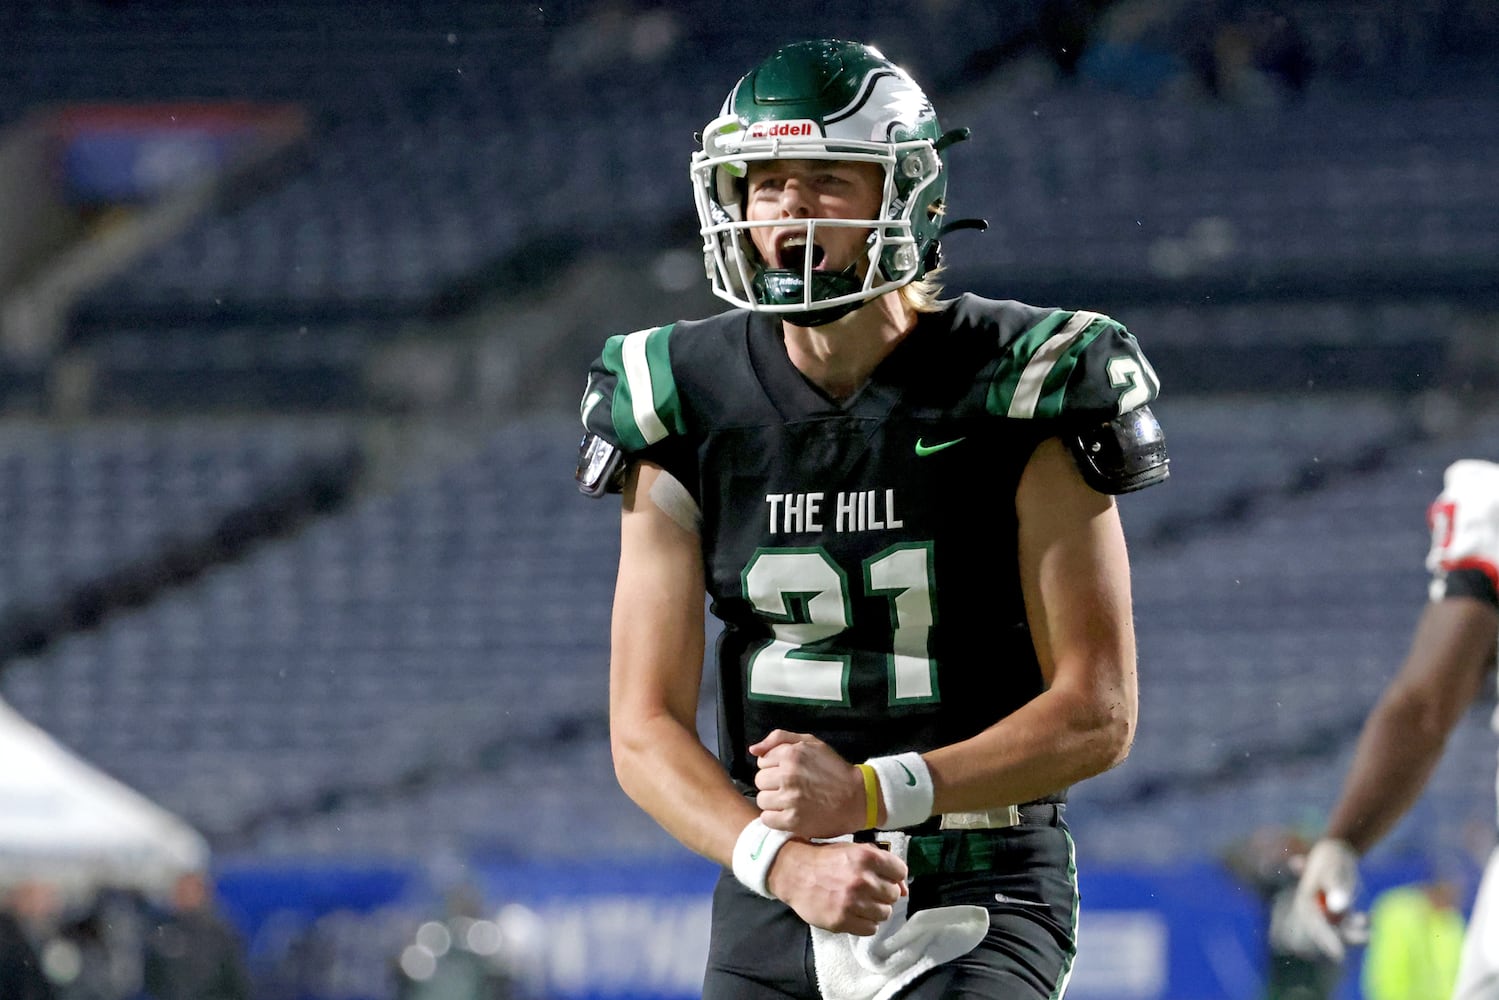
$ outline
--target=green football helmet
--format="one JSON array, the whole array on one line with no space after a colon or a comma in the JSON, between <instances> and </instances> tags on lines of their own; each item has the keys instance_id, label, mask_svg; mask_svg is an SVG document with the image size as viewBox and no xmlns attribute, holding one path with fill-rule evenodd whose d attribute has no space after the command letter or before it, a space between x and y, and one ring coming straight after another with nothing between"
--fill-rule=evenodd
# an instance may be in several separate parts
<instances>
[{"instance_id":1,"label":"green football helmet","mask_svg":"<svg viewBox=\"0 0 1499 1000\"><path fill-rule=\"evenodd\" d=\"M717 117L702 130L702 148L692 156L691 174L708 275L717 296L743 309L780 314L797 325L815 326L835 320L875 298L918 279L937 266L946 183L945 147L969 134L966 129L943 134L931 102L910 76L871 46L839 40L815 40L787 44L739 80ZM769 268L748 238L751 228L785 226L786 220L747 222L744 217L745 176L751 160L816 159L871 162L881 166L886 180L878 219L805 219L808 251L800 269ZM817 270L816 230L832 226L869 228L868 265L861 276L857 264L836 272Z\"/></svg>"}]
</instances>

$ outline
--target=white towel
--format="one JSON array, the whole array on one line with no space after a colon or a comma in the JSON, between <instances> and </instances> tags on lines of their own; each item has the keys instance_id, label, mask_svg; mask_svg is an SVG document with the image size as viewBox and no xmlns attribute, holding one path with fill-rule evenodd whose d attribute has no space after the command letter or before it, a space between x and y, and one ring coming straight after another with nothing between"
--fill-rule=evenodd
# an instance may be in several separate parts
<instances>
[{"instance_id":1,"label":"white towel","mask_svg":"<svg viewBox=\"0 0 1499 1000\"><path fill-rule=\"evenodd\" d=\"M907 919L908 896L902 896L894 905L891 917L880 925L873 937L834 933L815 927L811 928L818 985L824 1000L887 1000L930 968L970 952L986 936L990 925L988 910L977 905L958 905L925 909ZM895 834L890 849L904 860L906 844L904 835Z\"/></svg>"}]
</instances>

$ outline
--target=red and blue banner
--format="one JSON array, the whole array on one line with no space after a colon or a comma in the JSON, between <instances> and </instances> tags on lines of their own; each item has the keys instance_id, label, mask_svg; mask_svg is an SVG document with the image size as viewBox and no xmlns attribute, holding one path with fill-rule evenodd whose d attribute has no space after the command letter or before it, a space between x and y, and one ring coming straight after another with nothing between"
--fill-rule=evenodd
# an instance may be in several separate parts
<instances>
[{"instance_id":1,"label":"red and blue banner","mask_svg":"<svg viewBox=\"0 0 1499 1000\"><path fill-rule=\"evenodd\" d=\"M254 149L287 141L305 130L305 115L293 106L228 101L139 104L83 104L63 106L56 111L54 125L63 197L74 204L93 205L150 202L177 188L229 168Z\"/></svg>"}]
</instances>

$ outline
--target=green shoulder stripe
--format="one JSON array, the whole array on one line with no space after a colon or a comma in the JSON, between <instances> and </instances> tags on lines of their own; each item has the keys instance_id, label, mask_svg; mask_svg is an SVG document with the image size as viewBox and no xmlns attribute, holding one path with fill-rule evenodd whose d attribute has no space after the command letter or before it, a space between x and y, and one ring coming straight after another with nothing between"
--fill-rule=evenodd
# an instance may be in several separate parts
<instances>
[{"instance_id":1,"label":"green shoulder stripe","mask_svg":"<svg viewBox=\"0 0 1499 1000\"><path fill-rule=\"evenodd\" d=\"M683 433L686 427L671 367L668 346L674 324L607 338L601 359L605 368L617 377L610 408L611 418L621 446L628 452L638 451L675 433Z\"/></svg>"},{"instance_id":2,"label":"green shoulder stripe","mask_svg":"<svg viewBox=\"0 0 1499 1000\"><path fill-rule=\"evenodd\" d=\"M1067 384L1079 360L1101 333L1119 326L1112 320L1096 312L1059 310L1051 314L1013 341L1002 359L986 398L986 409L991 414L1013 418L1053 418L1063 414Z\"/></svg>"}]
</instances>

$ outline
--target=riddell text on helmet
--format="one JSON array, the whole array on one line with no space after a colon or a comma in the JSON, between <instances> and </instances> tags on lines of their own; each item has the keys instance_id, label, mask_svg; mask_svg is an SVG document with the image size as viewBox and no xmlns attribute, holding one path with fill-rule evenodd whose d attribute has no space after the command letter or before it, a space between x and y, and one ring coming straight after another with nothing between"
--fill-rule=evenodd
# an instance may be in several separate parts
<instances>
[{"instance_id":1,"label":"riddell text on helmet","mask_svg":"<svg viewBox=\"0 0 1499 1000\"><path fill-rule=\"evenodd\" d=\"M810 137L818 133L816 125L811 119L801 119L780 122L762 121L752 123L747 131L747 138Z\"/></svg>"}]
</instances>

